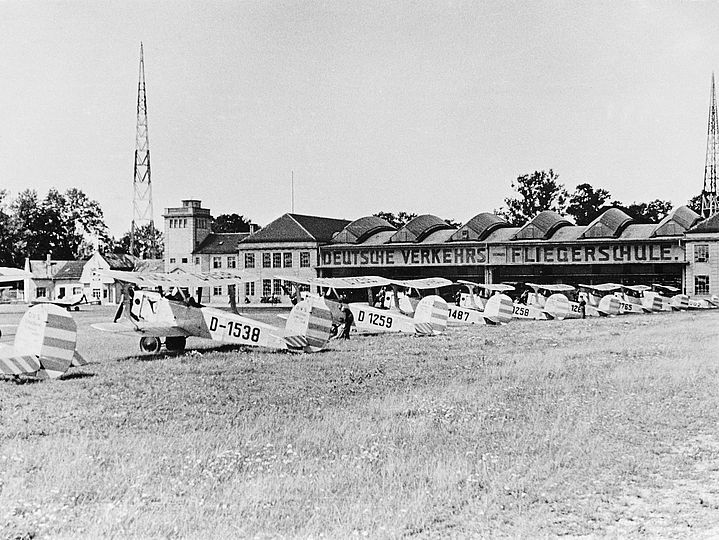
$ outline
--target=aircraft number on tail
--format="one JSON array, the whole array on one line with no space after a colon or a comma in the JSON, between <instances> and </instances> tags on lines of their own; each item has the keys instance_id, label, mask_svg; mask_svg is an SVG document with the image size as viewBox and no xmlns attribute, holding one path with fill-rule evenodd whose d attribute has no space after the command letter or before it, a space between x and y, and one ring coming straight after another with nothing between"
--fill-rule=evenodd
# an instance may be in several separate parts
<instances>
[{"instance_id":1,"label":"aircraft number on tail","mask_svg":"<svg viewBox=\"0 0 719 540\"><path fill-rule=\"evenodd\" d=\"M363 310L359 310L358 317L357 316L358 322L365 322L365 315L367 318L367 323L371 325L378 326L385 328L391 328L393 323L393 317L367 312L367 313Z\"/></svg>"},{"instance_id":2,"label":"aircraft number on tail","mask_svg":"<svg viewBox=\"0 0 719 540\"><path fill-rule=\"evenodd\" d=\"M529 317L530 315L530 310L528 307L524 307L516 305L513 308L513 314L520 316L524 316Z\"/></svg>"},{"instance_id":3,"label":"aircraft number on tail","mask_svg":"<svg viewBox=\"0 0 719 540\"><path fill-rule=\"evenodd\" d=\"M253 342L258 342L260 337L261 328L254 327L230 320L225 324L219 324L218 318L213 316L210 320L209 328L212 332L216 331L218 327L222 329L227 328L227 335L245 340L249 340Z\"/></svg>"},{"instance_id":4,"label":"aircraft number on tail","mask_svg":"<svg viewBox=\"0 0 719 540\"><path fill-rule=\"evenodd\" d=\"M449 318L465 322L469 320L470 312L468 311L463 311L455 308L449 307Z\"/></svg>"}]
</instances>

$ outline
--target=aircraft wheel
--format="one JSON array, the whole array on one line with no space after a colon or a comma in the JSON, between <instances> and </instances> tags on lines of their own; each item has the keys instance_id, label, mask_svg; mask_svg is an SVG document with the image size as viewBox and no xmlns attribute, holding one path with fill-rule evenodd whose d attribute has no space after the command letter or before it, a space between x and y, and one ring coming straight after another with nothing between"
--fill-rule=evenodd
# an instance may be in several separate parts
<instances>
[{"instance_id":1,"label":"aircraft wheel","mask_svg":"<svg viewBox=\"0 0 719 540\"><path fill-rule=\"evenodd\" d=\"M176 337L166 337L165 345L168 351L179 352L184 350L186 345L186 337L182 336Z\"/></svg>"},{"instance_id":2,"label":"aircraft wheel","mask_svg":"<svg viewBox=\"0 0 719 540\"><path fill-rule=\"evenodd\" d=\"M140 339L140 347L141 351L148 353L155 354L159 352L161 347L161 342L159 338L155 337L144 337Z\"/></svg>"}]
</instances>

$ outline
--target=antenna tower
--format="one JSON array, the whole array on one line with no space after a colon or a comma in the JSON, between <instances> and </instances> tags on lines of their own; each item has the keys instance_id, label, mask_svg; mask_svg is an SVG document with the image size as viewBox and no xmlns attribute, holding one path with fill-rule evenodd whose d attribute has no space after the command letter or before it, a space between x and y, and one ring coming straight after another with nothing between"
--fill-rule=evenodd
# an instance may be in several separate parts
<instances>
[{"instance_id":1,"label":"antenna tower","mask_svg":"<svg viewBox=\"0 0 719 540\"><path fill-rule=\"evenodd\" d=\"M719 126L717 118L717 110L715 88L714 73L712 73L711 93L708 126L706 158L705 165L704 182L701 200L701 215L706 218L719 211L719 200L717 196L717 159L719 152Z\"/></svg>"},{"instance_id":2,"label":"antenna tower","mask_svg":"<svg viewBox=\"0 0 719 540\"><path fill-rule=\"evenodd\" d=\"M139 79L138 86L136 144L134 164L134 173L133 218L131 227L130 246L130 253L135 254L135 235L138 225L143 222L150 223L150 230L154 231L149 142L147 122L147 113L143 46L141 41L140 48ZM156 254L155 238L153 233L150 240L149 253L142 253L140 256L154 258Z\"/></svg>"}]
</instances>

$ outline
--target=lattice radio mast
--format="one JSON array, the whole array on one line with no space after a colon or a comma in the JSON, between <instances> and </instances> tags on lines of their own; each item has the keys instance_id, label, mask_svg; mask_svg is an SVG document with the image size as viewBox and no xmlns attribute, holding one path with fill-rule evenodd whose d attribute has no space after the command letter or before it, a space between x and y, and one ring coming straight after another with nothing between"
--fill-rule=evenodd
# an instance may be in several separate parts
<instances>
[{"instance_id":1,"label":"lattice radio mast","mask_svg":"<svg viewBox=\"0 0 719 540\"><path fill-rule=\"evenodd\" d=\"M717 118L717 110L715 88L714 73L712 73L711 93L708 126L706 158L705 165L704 182L701 200L701 213L704 218L708 217L719 211L719 200L717 196L717 159L719 152L719 126Z\"/></svg>"},{"instance_id":2,"label":"lattice radio mast","mask_svg":"<svg viewBox=\"0 0 719 540\"><path fill-rule=\"evenodd\" d=\"M141 42L140 47L139 80L138 84L137 115L136 144L134 164L134 175L133 218L131 227L130 248L130 253L135 254L135 235L138 224L142 222L150 223L151 235L149 253L149 258L155 258L156 254L153 214L151 176L146 97L143 46Z\"/></svg>"}]
</instances>

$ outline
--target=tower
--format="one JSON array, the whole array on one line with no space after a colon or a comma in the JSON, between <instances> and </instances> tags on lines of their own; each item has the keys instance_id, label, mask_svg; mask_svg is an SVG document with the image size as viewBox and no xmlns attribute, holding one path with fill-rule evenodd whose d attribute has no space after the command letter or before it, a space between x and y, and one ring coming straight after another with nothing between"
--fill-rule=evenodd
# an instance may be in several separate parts
<instances>
[{"instance_id":1,"label":"tower","mask_svg":"<svg viewBox=\"0 0 719 540\"><path fill-rule=\"evenodd\" d=\"M719 126L717 118L717 111L714 75L712 72L712 78L710 104L708 125L706 157L703 189L701 199L701 215L705 218L719 211L719 200L717 196L717 156L719 153Z\"/></svg>"},{"instance_id":2,"label":"tower","mask_svg":"<svg viewBox=\"0 0 719 540\"><path fill-rule=\"evenodd\" d=\"M134 255L136 240L135 236L139 223L149 223L151 231L154 231L149 140L148 134L146 96L143 46L141 42L140 51L139 76L138 88L137 111L136 144L134 165L133 198L133 215L130 240L130 253ZM152 259L156 256L155 234L150 237L147 255Z\"/></svg>"}]
</instances>

